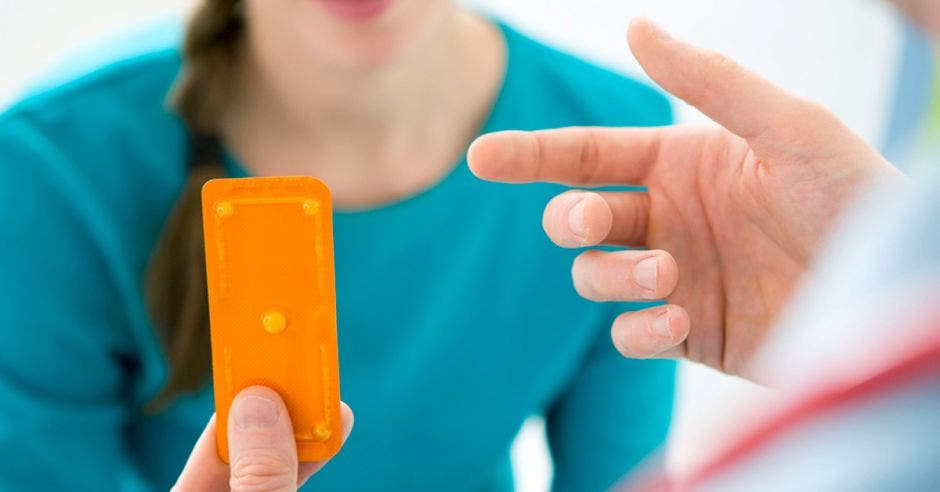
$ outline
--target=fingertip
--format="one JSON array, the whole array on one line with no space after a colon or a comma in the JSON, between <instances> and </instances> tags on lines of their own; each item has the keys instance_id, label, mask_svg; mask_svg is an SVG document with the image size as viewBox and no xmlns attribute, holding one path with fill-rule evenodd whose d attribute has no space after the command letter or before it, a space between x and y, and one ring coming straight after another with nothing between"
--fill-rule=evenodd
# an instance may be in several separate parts
<instances>
[{"instance_id":1,"label":"fingertip","mask_svg":"<svg viewBox=\"0 0 940 492\"><path fill-rule=\"evenodd\" d=\"M624 357L634 359L646 359L654 357L655 355L669 349L661 341L648 335L646 330L642 329L644 318L648 317L648 313L642 311L623 313L614 320L610 334L612 342L616 350Z\"/></svg>"},{"instance_id":2,"label":"fingertip","mask_svg":"<svg viewBox=\"0 0 940 492\"><path fill-rule=\"evenodd\" d=\"M553 198L546 207L543 217L543 228L548 236L556 245L566 248L579 248L597 245L604 241L611 229L613 220L613 214L608 203L598 193L572 190L561 194Z\"/></svg>"},{"instance_id":3,"label":"fingertip","mask_svg":"<svg viewBox=\"0 0 940 492\"><path fill-rule=\"evenodd\" d=\"M578 295L586 299L596 302L606 302L612 300L595 285L601 280L595 273L596 269L591 268L593 264L599 261L605 253L597 250L589 250L583 252L576 256L572 264L571 271L571 275L574 288Z\"/></svg>"},{"instance_id":4,"label":"fingertip","mask_svg":"<svg viewBox=\"0 0 940 492\"><path fill-rule=\"evenodd\" d=\"M608 235L611 229L613 220L613 214L607 201L597 193L593 192L584 192L582 200L583 208L583 213L581 217L583 234L583 246L592 246L600 244Z\"/></svg>"},{"instance_id":5,"label":"fingertip","mask_svg":"<svg viewBox=\"0 0 940 492\"><path fill-rule=\"evenodd\" d=\"M697 70L702 66L702 50L675 37L653 21L641 18L632 23L628 32L628 41L630 49L639 64L649 77L666 91L694 105L697 100L697 95L705 91L700 87L702 76Z\"/></svg>"},{"instance_id":6,"label":"fingertip","mask_svg":"<svg viewBox=\"0 0 940 492\"><path fill-rule=\"evenodd\" d=\"M611 337L615 347L624 357L643 359L658 357L683 343L689 333L689 319L686 311L679 306L667 305L634 312L623 313L615 320L611 330Z\"/></svg>"},{"instance_id":7,"label":"fingertip","mask_svg":"<svg viewBox=\"0 0 940 492\"><path fill-rule=\"evenodd\" d=\"M629 274L638 292L642 293L644 297L652 299L661 298L665 296L659 294L662 290L662 262L658 255L653 254L645 258L640 259L633 264L632 269Z\"/></svg>"},{"instance_id":8,"label":"fingertip","mask_svg":"<svg viewBox=\"0 0 940 492\"><path fill-rule=\"evenodd\" d=\"M627 30L627 41L632 46L637 41L641 40L644 36L648 29L648 25L651 21L648 17L639 16L633 18L629 23Z\"/></svg>"},{"instance_id":9,"label":"fingertip","mask_svg":"<svg viewBox=\"0 0 940 492\"><path fill-rule=\"evenodd\" d=\"M480 173L481 164L485 159L488 151L487 146L488 146L487 141L489 136L488 134L479 136L472 141L468 147L466 157L468 166L472 173L478 177L483 178Z\"/></svg>"},{"instance_id":10,"label":"fingertip","mask_svg":"<svg viewBox=\"0 0 940 492\"><path fill-rule=\"evenodd\" d=\"M627 32L627 40L630 47L636 56L636 49L645 47L652 41L661 41L673 39L672 35L658 24L646 17L641 16L633 19L630 23Z\"/></svg>"},{"instance_id":11,"label":"fingertip","mask_svg":"<svg viewBox=\"0 0 940 492\"><path fill-rule=\"evenodd\" d=\"M302 487L310 477L322 469L331 459L317 462L300 462L298 465L298 473L297 488ZM351 409L346 403L341 401L340 404L340 411L343 434L343 443L345 443L351 432L354 424L354 414Z\"/></svg>"},{"instance_id":12,"label":"fingertip","mask_svg":"<svg viewBox=\"0 0 940 492\"><path fill-rule=\"evenodd\" d=\"M282 416L287 415L287 409L280 395L272 389L262 386L251 386L240 390L233 400L230 407L228 427L230 433L235 432L248 431L273 428L277 426L282 426L285 420ZM287 419L287 425L289 425L289 419Z\"/></svg>"},{"instance_id":13,"label":"fingertip","mask_svg":"<svg viewBox=\"0 0 940 492\"><path fill-rule=\"evenodd\" d=\"M344 443L350 434L354 426L355 418L354 414L351 408L344 402L340 402L340 411L342 422L343 433L343 437Z\"/></svg>"},{"instance_id":14,"label":"fingertip","mask_svg":"<svg viewBox=\"0 0 940 492\"><path fill-rule=\"evenodd\" d=\"M268 490L283 490L286 485L296 482L299 471L295 438L289 414L283 401L276 391L267 387L253 386L241 390L233 400L229 415L228 430L228 444L231 490L242 490L251 487Z\"/></svg>"},{"instance_id":15,"label":"fingertip","mask_svg":"<svg viewBox=\"0 0 940 492\"><path fill-rule=\"evenodd\" d=\"M685 309L680 306L674 305L666 305L663 308L667 322L665 332L661 334L661 339L664 343L668 343L668 349L684 341L688 336L690 329L690 322L688 314Z\"/></svg>"},{"instance_id":16,"label":"fingertip","mask_svg":"<svg viewBox=\"0 0 940 492\"><path fill-rule=\"evenodd\" d=\"M653 252L656 256L658 264L658 282L655 290L657 298L665 298L671 295L675 290L678 285L679 273L678 265L673 256L666 251L656 250Z\"/></svg>"},{"instance_id":17,"label":"fingertip","mask_svg":"<svg viewBox=\"0 0 940 492\"><path fill-rule=\"evenodd\" d=\"M237 401L244 398L252 396L253 397L258 397L265 398L276 401L283 402L282 399L278 393L269 387L258 385L247 387L238 392L233 400L233 404Z\"/></svg>"},{"instance_id":18,"label":"fingertip","mask_svg":"<svg viewBox=\"0 0 940 492\"><path fill-rule=\"evenodd\" d=\"M513 171L509 167L516 150L515 141L525 132L510 130L485 134L475 139L470 145L467 152L467 163L472 173L480 179L489 180L499 180Z\"/></svg>"}]
</instances>

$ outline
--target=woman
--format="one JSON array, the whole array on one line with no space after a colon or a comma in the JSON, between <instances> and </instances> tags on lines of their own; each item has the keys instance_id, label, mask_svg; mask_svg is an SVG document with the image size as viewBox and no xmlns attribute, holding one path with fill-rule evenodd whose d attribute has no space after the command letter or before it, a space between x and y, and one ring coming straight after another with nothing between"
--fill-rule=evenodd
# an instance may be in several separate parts
<instances>
[{"instance_id":1,"label":"woman","mask_svg":"<svg viewBox=\"0 0 940 492\"><path fill-rule=\"evenodd\" d=\"M546 47L443 0L205 0L190 23L181 55L174 41L124 44L134 54L116 59L24 99L0 117L0 225L6 236L0 247L0 293L7 349L0 350L0 445L0 489L164 489L174 482L212 410L198 189L209 177L302 174L320 177L333 190L342 397L356 412L356 432L329 466L310 480L314 490L511 490L508 448L527 415L545 414L559 491L605 489L663 441L671 414L673 365L622 361L610 345L606 327L623 306L596 306L578 298L568 280L571 254L556 250L531 220L560 188L543 184L523 192L473 179L462 157L468 142L481 132L576 125L662 125L671 122L667 100L649 88ZM633 278L640 286L655 281L655 269Z\"/></svg>"}]
</instances>

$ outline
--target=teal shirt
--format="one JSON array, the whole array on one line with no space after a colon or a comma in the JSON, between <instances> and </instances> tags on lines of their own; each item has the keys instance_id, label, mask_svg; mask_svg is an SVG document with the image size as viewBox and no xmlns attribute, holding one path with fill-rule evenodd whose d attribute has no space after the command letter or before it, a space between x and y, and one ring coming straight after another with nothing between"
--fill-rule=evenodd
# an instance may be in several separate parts
<instances>
[{"instance_id":1,"label":"teal shirt","mask_svg":"<svg viewBox=\"0 0 940 492\"><path fill-rule=\"evenodd\" d=\"M589 303L576 295L569 276L574 253L553 246L540 228L542 208L562 187L551 185L509 186L476 180L462 160L438 184L410 198L365 210L338 210L334 217L342 397L356 411L356 428L340 455L309 482L311 491L500 491L513 489L507 450L520 425L529 415L544 415L555 469L555 490L588 491L607 488L663 442L671 416L674 370L672 362L623 360L612 347L608 331L615 314L631 306ZM77 64L0 115L0 340L0 490L161 490L171 486L213 410L211 387L183 397L157 416L140 411L166 379L166 361L142 303L142 272L184 179L187 153L185 128L164 102L181 66L176 26L133 37L99 56L90 69ZM503 26L509 57L504 84L483 131L586 125L649 126L671 123L668 100L645 85L551 49ZM230 172L243 174L232 161Z\"/></svg>"}]
</instances>

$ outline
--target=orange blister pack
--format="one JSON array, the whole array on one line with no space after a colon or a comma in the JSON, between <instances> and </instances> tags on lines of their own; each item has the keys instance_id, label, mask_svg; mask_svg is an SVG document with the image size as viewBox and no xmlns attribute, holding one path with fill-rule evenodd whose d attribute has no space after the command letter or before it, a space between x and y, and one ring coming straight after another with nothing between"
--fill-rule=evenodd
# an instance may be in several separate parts
<instances>
[{"instance_id":1,"label":"orange blister pack","mask_svg":"<svg viewBox=\"0 0 940 492\"><path fill-rule=\"evenodd\" d=\"M230 405L238 392L248 386L263 385L275 390L285 401L294 429L299 460L318 461L334 456L342 444L342 426L340 412L331 198L328 188L318 180L308 177L262 177L211 180L203 187L202 195L211 334L214 393L218 426L217 441L219 456L228 463L227 423Z\"/></svg>"}]
</instances>

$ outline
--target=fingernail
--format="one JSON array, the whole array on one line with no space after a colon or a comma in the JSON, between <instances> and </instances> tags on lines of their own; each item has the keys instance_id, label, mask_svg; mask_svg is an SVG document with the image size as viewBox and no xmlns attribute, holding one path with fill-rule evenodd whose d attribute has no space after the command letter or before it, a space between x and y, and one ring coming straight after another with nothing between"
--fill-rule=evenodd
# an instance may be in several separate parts
<instances>
[{"instance_id":1,"label":"fingernail","mask_svg":"<svg viewBox=\"0 0 940 492\"><path fill-rule=\"evenodd\" d=\"M634 268L632 274L634 282L645 289L651 291L655 291L657 286L658 268L658 261L656 257L650 257L639 262Z\"/></svg>"},{"instance_id":2,"label":"fingernail","mask_svg":"<svg viewBox=\"0 0 940 492\"><path fill-rule=\"evenodd\" d=\"M267 428L273 426L278 420L278 409L276 403L270 399L254 396L245 396L237 399L232 411L236 424L239 428L244 430L256 428Z\"/></svg>"},{"instance_id":3,"label":"fingernail","mask_svg":"<svg viewBox=\"0 0 940 492\"><path fill-rule=\"evenodd\" d=\"M584 212L585 208L584 201L582 197L575 205L571 207L568 213L568 224L571 231L576 236L581 239L586 238L586 230L584 220Z\"/></svg>"},{"instance_id":4,"label":"fingernail","mask_svg":"<svg viewBox=\"0 0 940 492\"><path fill-rule=\"evenodd\" d=\"M667 310L655 318L652 323L652 330L656 335L665 339L672 339L672 334L669 327L670 323L670 316L668 310Z\"/></svg>"}]
</instances>

